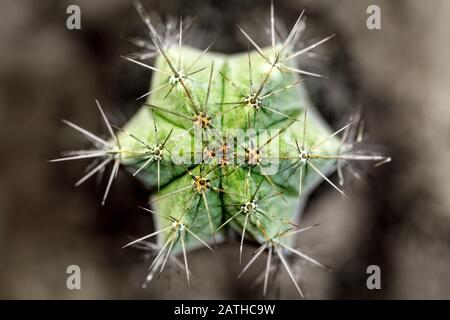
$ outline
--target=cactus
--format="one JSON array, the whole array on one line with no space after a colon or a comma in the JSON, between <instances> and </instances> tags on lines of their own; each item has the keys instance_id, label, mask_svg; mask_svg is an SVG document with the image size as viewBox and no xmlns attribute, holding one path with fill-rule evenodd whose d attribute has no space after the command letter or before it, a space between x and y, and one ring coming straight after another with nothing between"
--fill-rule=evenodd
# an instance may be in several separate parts
<instances>
[{"instance_id":1,"label":"cactus","mask_svg":"<svg viewBox=\"0 0 450 320\"><path fill-rule=\"evenodd\" d=\"M294 257L304 259L327 270L329 268L294 248L295 235L315 227L299 225L300 203L323 180L344 196L342 168L351 161L367 160L385 163L391 159L370 152L362 153L356 148L362 137L355 135L358 124L357 118L333 133L309 100L307 90L302 86L303 76L321 76L299 68L296 58L329 40L332 36L300 50L295 50L295 40L303 27L303 11L286 39L280 39L275 32L273 3L271 7L271 45L262 49L244 30L239 29L254 49L244 53L228 55L192 48L183 44L183 21L180 19L178 32L171 38L161 38L143 7L138 2L136 6L146 25L155 52L144 52L145 57L156 57L153 65L142 62L142 55L129 55L125 59L153 72L150 90L139 98L146 100L138 112L121 128L111 125L97 100L98 109L110 135L109 139L104 139L70 122L65 123L82 134L94 144L94 149L71 152L67 157L51 160L60 161L94 158L97 164L75 184L78 186L112 162L112 169L102 201L103 205L120 166L124 167L153 191L148 208L142 208L154 216L156 230L123 246L137 246L155 250L156 255L150 266L147 282L163 271L167 263L174 263L184 270L188 284L191 276L187 254L200 246L211 250L226 238L227 230L233 230L240 235L239 258L241 262L244 239L248 239L258 243L259 247L251 259L244 267L240 276L266 251L267 255L266 267L262 278L264 296L267 291L270 274L277 263L282 265L301 296L303 294L289 261ZM337 168L339 173L339 186L326 177ZM148 242L155 237L156 243Z\"/></svg>"}]
</instances>

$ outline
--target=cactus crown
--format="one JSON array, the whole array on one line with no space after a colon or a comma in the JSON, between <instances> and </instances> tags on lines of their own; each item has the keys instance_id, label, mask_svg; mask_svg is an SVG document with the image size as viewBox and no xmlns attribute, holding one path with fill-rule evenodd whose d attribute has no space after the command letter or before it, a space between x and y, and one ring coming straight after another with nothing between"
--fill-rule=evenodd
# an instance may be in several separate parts
<instances>
[{"instance_id":1,"label":"cactus crown","mask_svg":"<svg viewBox=\"0 0 450 320\"><path fill-rule=\"evenodd\" d=\"M213 246L223 240L227 229L232 229L240 234L239 262L241 259L244 239L248 238L261 244L242 271L241 276L263 252L267 252L267 264L262 278L264 295L266 294L270 275L278 263L284 267L300 295L304 296L289 261L298 257L323 268L328 268L293 247L294 236L316 226L299 227L299 199L305 196L323 179L342 195L342 167L351 161L368 160L383 163L389 161L388 157L357 151L356 147L361 137L354 134L359 122L355 119L333 133L311 103L305 88L301 86L304 76L321 77L315 73L301 69L295 59L329 40L331 35L305 48L295 50L295 42L304 27L302 12L288 36L283 40L277 35L275 28L273 2L271 6L271 46L262 49L243 29L238 28L254 49L242 54L227 55L194 49L183 44L183 31L186 26L181 19L176 32L172 28L165 39L159 35L142 5L136 2L137 9L147 26L153 50L123 58L153 72L150 90L138 99L147 99L133 118L122 128L111 125L98 102L98 108L110 135L110 139L104 139L70 122L65 123L85 136L96 147L88 151L74 151L68 157L52 160L59 161L93 158L97 164L76 185L80 184L112 163L112 168L102 202L103 205L120 165L130 171L150 188L155 190L150 200L150 208L142 208L154 216L157 230L125 245L144 247L155 252L147 282L163 270L168 261L184 269L188 283L191 277L186 253L202 245L213 251ZM326 176L338 167L340 186L336 185ZM150 57L156 58L153 66L141 61ZM147 240L157 237L156 244Z\"/></svg>"}]
</instances>

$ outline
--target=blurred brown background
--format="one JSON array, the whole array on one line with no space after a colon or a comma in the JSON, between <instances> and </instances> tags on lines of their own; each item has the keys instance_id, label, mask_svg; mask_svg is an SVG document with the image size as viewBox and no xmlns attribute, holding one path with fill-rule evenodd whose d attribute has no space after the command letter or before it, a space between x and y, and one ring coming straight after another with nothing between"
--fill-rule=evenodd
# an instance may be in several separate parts
<instances>
[{"instance_id":1,"label":"blurred brown background","mask_svg":"<svg viewBox=\"0 0 450 320\"><path fill-rule=\"evenodd\" d=\"M97 132L104 130L93 100L97 97L117 125L123 124L140 106L134 99L148 87L149 72L123 61L119 56L135 50L126 39L144 34L145 28L130 1L83 0L63 1L25 1L3 0L0 5L0 126L1 130L0 223L0 298L59 298L177 298L181 299L212 298L260 298L262 288L249 286L263 266L263 261L243 279L234 278L239 273L237 242L232 239L213 255L203 250L191 253L188 258L196 281L189 289L182 274L170 272L144 290L141 286L148 266L140 251L120 249L130 236L142 235L152 229L152 221L135 206L146 204L148 192L125 172L120 172L105 207L99 206L103 189L94 179L76 190L72 184L82 175L86 162L50 164L46 160L58 156L61 151L85 146L84 139L61 124L62 117ZM363 105L372 143L384 145L394 159L391 164L370 172L368 183L350 186L351 201L343 200L328 186L322 185L307 205L304 224L320 222L320 228L299 237L299 245L304 251L334 268L332 274L305 265L302 284L309 299L364 298L375 299L450 298L450 124L450 1L427 2L417 0L399 1L318 1L276 0L276 14L290 27L302 9L306 7L308 16L307 39L313 40L334 33L338 36L319 50L319 58L306 60L310 69L328 74L328 79L308 79L306 83L318 107L336 129L352 106ZM212 50L227 52L242 52L248 46L234 25L241 24L252 34L261 33L259 21L268 21L269 1L157 1L142 1L148 10L161 16L197 14L198 44L206 46L211 38L219 38ZM81 6L82 31L69 31L66 27L66 8L70 3ZM382 15L382 30L371 31L366 28L366 9L369 4L379 4ZM80 265L82 273L82 291L66 289L66 267L72 264ZM369 291L366 287L366 267L372 264L381 266L382 290ZM284 275L281 285L281 298L298 298L293 286ZM253 247L247 246L245 251L247 260Z\"/></svg>"}]
</instances>

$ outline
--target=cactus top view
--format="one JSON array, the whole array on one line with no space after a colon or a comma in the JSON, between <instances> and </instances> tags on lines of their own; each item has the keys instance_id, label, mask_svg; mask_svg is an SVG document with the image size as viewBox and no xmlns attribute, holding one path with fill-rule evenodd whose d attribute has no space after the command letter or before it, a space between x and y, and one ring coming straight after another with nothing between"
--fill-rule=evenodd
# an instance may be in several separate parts
<instances>
[{"instance_id":1,"label":"cactus top view","mask_svg":"<svg viewBox=\"0 0 450 320\"><path fill-rule=\"evenodd\" d=\"M112 164L102 201L103 205L120 167L128 171L152 191L148 207L142 208L153 216L155 229L126 244L155 252L146 281L150 281L165 269L166 264L174 264L183 270L189 285L191 276L187 254L192 250L204 247L212 251L233 231L239 235L238 258L243 267L240 276L259 258L265 255L267 260L264 271L259 280L266 296L272 274L283 268L302 298L303 292L291 264L297 259L303 259L314 265L328 269L322 264L295 247L295 236L316 226L303 226L300 220L302 205L309 194L322 180L344 197L344 168L354 161L372 161L376 166L389 162L390 158L372 151L361 150L360 145L363 139L359 116L353 116L343 127L332 130L312 103L303 82L309 77L323 77L309 70L303 70L298 59L334 37L330 35L306 47L298 48L296 44L305 26L303 11L288 34L284 36L276 26L273 2L270 7L269 45L264 47L257 44L246 31L238 27L249 46L249 51L229 55L196 48L183 44L183 33L190 23L180 19L176 25L161 31L152 22L146 11L140 3L136 3L136 8L148 29L149 40L138 43L146 50L122 58L151 75L150 89L137 99L143 103L136 114L122 127L111 124L98 101L96 101L101 117L109 133L108 138L103 138L69 121L64 122L87 138L94 146L88 150L73 151L53 161L88 159L94 160L86 175L77 182L77 186ZM249 262L242 261L243 242L247 240L259 245ZM335 170L338 174L338 183L328 176Z\"/></svg>"}]
</instances>

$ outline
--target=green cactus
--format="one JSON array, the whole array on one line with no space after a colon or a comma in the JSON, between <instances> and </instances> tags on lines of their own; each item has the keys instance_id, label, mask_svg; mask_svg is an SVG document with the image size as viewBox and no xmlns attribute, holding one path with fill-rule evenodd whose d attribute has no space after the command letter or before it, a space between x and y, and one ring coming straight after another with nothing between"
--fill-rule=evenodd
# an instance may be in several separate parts
<instances>
[{"instance_id":1,"label":"green cactus","mask_svg":"<svg viewBox=\"0 0 450 320\"><path fill-rule=\"evenodd\" d=\"M348 134L353 122L333 133L314 108L302 83L301 75L315 76L319 75L299 69L294 58L327 41L328 37L307 48L295 52L293 43L302 25L302 14L285 41L275 38L272 7L272 45L261 49L242 28L242 33L254 47L253 51L231 55L203 51L182 45L183 26L181 21L176 45L169 45L160 38L141 5L137 4L138 10L149 28L149 33L157 54L153 66L128 57L124 59L151 70L153 75L149 92L143 95L148 99L123 128L113 127L97 104L112 138L105 140L70 122L66 123L83 134L96 145L97 149L77 152L55 161L95 158L99 163L76 184L80 184L110 163L114 164L103 199L103 204L120 165L130 171L153 191L150 201L150 208L142 208L153 214L157 230L129 243L125 247L144 243L156 236L157 254L150 267L149 282L156 272L161 272L170 258L181 256L188 283L190 278L187 253L201 245L211 249L226 238L225 230L231 228L241 236L239 260L241 260L243 242L245 237L261 245L244 269L244 273L262 253L267 251L268 261L264 276L263 291L265 295L272 263L282 263L301 296L303 295L286 257L292 255L305 259L314 264L323 267L320 263L294 248L294 235L312 228L299 226L299 203L320 181L325 180L344 196L342 189L326 177L346 161L358 160L389 161L387 157L353 152L352 146L337 138L340 133Z\"/></svg>"}]
</instances>

